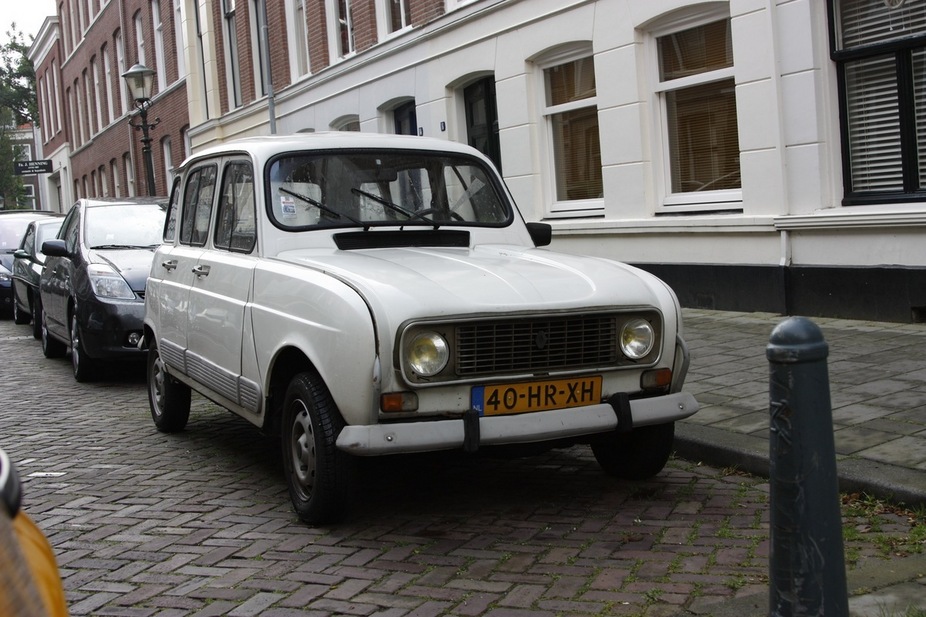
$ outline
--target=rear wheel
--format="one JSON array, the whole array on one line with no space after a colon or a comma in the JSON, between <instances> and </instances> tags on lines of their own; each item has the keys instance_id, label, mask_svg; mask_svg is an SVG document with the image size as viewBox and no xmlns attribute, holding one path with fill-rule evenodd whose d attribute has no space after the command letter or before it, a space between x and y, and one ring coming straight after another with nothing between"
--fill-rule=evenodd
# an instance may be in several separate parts
<instances>
[{"instance_id":1,"label":"rear wheel","mask_svg":"<svg viewBox=\"0 0 926 617\"><path fill-rule=\"evenodd\" d=\"M309 524L321 524L335 521L342 517L346 509L346 498L349 475L350 457L337 449L336 440L344 423L327 388L316 372L297 374L289 384L285 395L282 421L281 440L285 476L293 506L300 519Z\"/></svg>"},{"instance_id":2,"label":"rear wheel","mask_svg":"<svg viewBox=\"0 0 926 617\"><path fill-rule=\"evenodd\" d=\"M166 372L158 351L156 344L152 341L148 351L147 368L147 385L149 405L153 421L159 431L168 433L182 431L188 422L191 404L191 391L189 387L175 379Z\"/></svg>"},{"instance_id":3,"label":"rear wheel","mask_svg":"<svg viewBox=\"0 0 926 617\"><path fill-rule=\"evenodd\" d=\"M43 355L47 358L59 358L65 355L67 348L65 344L53 338L48 330L47 323L47 316L43 308L41 311L41 339Z\"/></svg>"},{"instance_id":4,"label":"rear wheel","mask_svg":"<svg viewBox=\"0 0 926 617\"><path fill-rule=\"evenodd\" d=\"M84 382L92 380L97 376L100 366L100 362L88 356L83 345L81 329L78 323L76 307L71 319L71 327L70 331L71 339L71 355L73 371L75 380L79 382Z\"/></svg>"},{"instance_id":5,"label":"rear wheel","mask_svg":"<svg viewBox=\"0 0 926 617\"><path fill-rule=\"evenodd\" d=\"M627 433L613 433L598 437L591 445L594 456L604 471L610 475L626 480L644 480L656 475L663 469L672 452L674 440L674 422L663 424L638 427Z\"/></svg>"},{"instance_id":6,"label":"rear wheel","mask_svg":"<svg viewBox=\"0 0 926 617\"><path fill-rule=\"evenodd\" d=\"M32 305L32 323L33 337L37 340L41 340L42 336L42 316L40 295L34 294Z\"/></svg>"}]
</instances>

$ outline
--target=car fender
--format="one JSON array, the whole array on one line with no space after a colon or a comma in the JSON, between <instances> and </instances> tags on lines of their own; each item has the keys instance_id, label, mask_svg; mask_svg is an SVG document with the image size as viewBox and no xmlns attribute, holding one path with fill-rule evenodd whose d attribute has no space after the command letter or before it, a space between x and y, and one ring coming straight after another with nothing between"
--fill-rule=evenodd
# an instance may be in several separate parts
<instances>
[{"instance_id":1,"label":"car fender","mask_svg":"<svg viewBox=\"0 0 926 617\"><path fill-rule=\"evenodd\" d=\"M378 373L377 340L373 317L366 302L352 287L324 272L268 259L255 268L253 300L249 305L250 325L243 349L243 358L253 357L253 365L248 361L243 367L244 377L257 378L266 397L275 361L287 349L296 348L309 360L326 384L345 421L349 424L375 423L380 383ZM253 346L253 352L247 351L248 346Z\"/></svg>"}]
</instances>

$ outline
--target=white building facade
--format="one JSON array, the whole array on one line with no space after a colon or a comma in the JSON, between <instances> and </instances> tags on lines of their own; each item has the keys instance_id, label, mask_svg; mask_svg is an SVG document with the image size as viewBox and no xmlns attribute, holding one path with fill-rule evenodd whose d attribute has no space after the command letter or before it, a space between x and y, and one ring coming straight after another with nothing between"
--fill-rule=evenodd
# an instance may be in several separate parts
<instances>
[{"instance_id":1,"label":"white building facade","mask_svg":"<svg viewBox=\"0 0 926 617\"><path fill-rule=\"evenodd\" d=\"M175 0L173 10L189 106L189 143L192 151L237 137L303 131L354 130L428 135L474 144L497 162L525 217L553 225L553 249L618 259L654 272L673 286L684 306L901 321L926 320L926 0L452 0Z\"/></svg>"}]
</instances>

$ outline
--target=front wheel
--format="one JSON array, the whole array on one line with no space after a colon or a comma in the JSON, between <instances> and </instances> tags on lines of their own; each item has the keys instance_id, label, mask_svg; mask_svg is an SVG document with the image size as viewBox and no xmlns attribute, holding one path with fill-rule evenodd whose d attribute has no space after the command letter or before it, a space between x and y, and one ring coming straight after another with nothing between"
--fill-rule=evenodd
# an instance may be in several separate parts
<instances>
[{"instance_id":1,"label":"front wheel","mask_svg":"<svg viewBox=\"0 0 926 617\"><path fill-rule=\"evenodd\" d=\"M165 370L163 363L160 358L156 344L152 341L148 351L147 366L147 385L149 404L152 418L158 430L167 433L180 431L184 429L188 421L191 405L191 391L189 387L169 375Z\"/></svg>"},{"instance_id":2,"label":"front wheel","mask_svg":"<svg viewBox=\"0 0 926 617\"><path fill-rule=\"evenodd\" d=\"M342 517L346 509L346 497L349 478L350 457L337 449L335 440L345 424L326 386L317 373L309 372L296 375L289 384L284 401L281 436L281 442L285 476L294 509L301 520L314 525L333 522Z\"/></svg>"},{"instance_id":3,"label":"front wheel","mask_svg":"<svg viewBox=\"0 0 926 617\"><path fill-rule=\"evenodd\" d=\"M37 292L33 297L32 308L32 330L34 339L38 340L42 340L42 314L40 297Z\"/></svg>"},{"instance_id":4,"label":"front wheel","mask_svg":"<svg viewBox=\"0 0 926 617\"><path fill-rule=\"evenodd\" d=\"M28 324L32 316L27 312L23 312L19 307L20 301L14 285L13 294L13 299L12 306L14 324L23 325Z\"/></svg>"},{"instance_id":5,"label":"front wheel","mask_svg":"<svg viewBox=\"0 0 926 617\"><path fill-rule=\"evenodd\" d=\"M591 445L594 456L604 471L610 475L627 480L644 480L656 475L664 468L672 452L674 440L674 422L663 424L638 427L627 433L612 433L596 438Z\"/></svg>"},{"instance_id":6,"label":"front wheel","mask_svg":"<svg viewBox=\"0 0 926 617\"><path fill-rule=\"evenodd\" d=\"M53 338L48 330L47 323L47 316L43 308L41 311L41 340L43 355L47 358L59 358L65 355L67 348L65 344Z\"/></svg>"},{"instance_id":7,"label":"front wheel","mask_svg":"<svg viewBox=\"0 0 926 617\"><path fill-rule=\"evenodd\" d=\"M85 382L93 380L97 375L99 371L100 365L99 361L89 357L86 352L83 344L82 333L78 321L76 307L71 319L71 327L70 331L71 339L71 355L74 378L79 382Z\"/></svg>"}]
</instances>

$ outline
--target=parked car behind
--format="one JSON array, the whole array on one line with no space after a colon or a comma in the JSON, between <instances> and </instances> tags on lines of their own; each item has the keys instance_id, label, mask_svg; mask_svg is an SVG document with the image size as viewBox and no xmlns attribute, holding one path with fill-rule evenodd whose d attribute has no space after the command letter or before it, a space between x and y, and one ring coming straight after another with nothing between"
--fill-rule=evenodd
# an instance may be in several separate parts
<instances>
[{"instance_id":1,"label":"parked car behind","mask_svg":"<svg viewBox=\"0 0 926 617\"><path fill-rule=\"evenodd\" d=\"M46 256L40 250L45 240L54 238L60 229L64 215L58 215L30 222L20 245L14 254L12 271L13 283L13 317L16 324L27 324L32 321L34 338L39 339L41 334L41 326L39 282Z\"/></svg>"},{"instance_id":2,"label":"parked car behind","mask_svg":"<svg viewBox=\"0 0 926 617\"><path fill-rule=\"evenodd\" d=\"M13 255L20 245L29 223L35 220L55 214L49 211L21 210L2 210L0 214L0 315L7 316L11 315L13 311L13 294L12 277Z\"/></svg>"},{"instance_id":3,"label":"parked car behind","mask_svg":"<svg viewBox=\"0 0 926 617\"><path fill-rule=\"evenodd\" d=\"M309 523L332 521L343 515L351 473L350 457L459 449L471 451L498 446L588 444L605 471L621 478L644 479L662 471L673 449L674 422L697 412L698 402L681 388L689 365L678 302L671 288L653 276L616 261L557 253L540 247L551 242L551 226L525 222L491 161L469 146L438 139L355 133L312 134L245 139L205 150L185 161L172 191L163 245L156 252L146 297L145 340L149 346L147 381L152 418L160 431L181 431L188 421L192 388L280 438L286 480L296 514Z\"/></svg>"},{"instance_id":4,"label":"parked car behind","mask_svg":"<svg viewBox=\"0 0 926 617\"><path fill-rule=\"evenodd\" d=\"M80 199L68 212L56 238L43 243L42 251L46 256L46 263L40 278L42 348L46 357L61 357L70 346L75 380L85 381L95 377L105 360L144 360L145 352L138 347L142 334L145 286L155 249L160 243L166 208L166 198L132 198L128 199Z\"/></svg>"}]
</instances>

